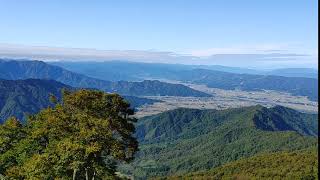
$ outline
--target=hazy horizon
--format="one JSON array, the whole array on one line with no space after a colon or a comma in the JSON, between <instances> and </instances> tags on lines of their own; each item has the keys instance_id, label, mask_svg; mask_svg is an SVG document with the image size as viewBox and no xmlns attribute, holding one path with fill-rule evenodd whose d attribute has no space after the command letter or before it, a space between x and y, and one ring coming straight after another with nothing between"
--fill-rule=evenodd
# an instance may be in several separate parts
<instances>
[{"instance_id":1,"label":"hazy horizon","mask_svg":"<svg viewBox=\"0 0 320 180\"><path fill-rule=\"evenodd\" d=\"M284 53L281 51L257 51L254 53L223 53L223 52L206 56L197 56L190 54L179 54L174 52L170 52L149 50L101 50L90 48L73 48L57 47L35 46L31 46L11 44L0 44L0 58L7 59L23 59L38 60L50 62L55 61L95 62L112 61L123 61L145 63L183 64L186 65L215 65L263 70L285 68L309 68L318 69L317 57L307 54Z\"/></svg>"}]
</instances>

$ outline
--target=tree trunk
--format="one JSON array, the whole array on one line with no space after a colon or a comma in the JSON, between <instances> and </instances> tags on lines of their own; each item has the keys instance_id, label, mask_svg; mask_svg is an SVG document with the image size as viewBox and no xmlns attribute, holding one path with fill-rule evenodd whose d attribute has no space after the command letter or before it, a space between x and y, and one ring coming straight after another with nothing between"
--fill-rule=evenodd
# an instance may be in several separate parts
<instances>
[{"instance_id":1,"label":"tree trunk","mask_svg":"<svg viewBox=\"0 0 320 180\"><path fill-rule=\"evenodd\" d=\"M89 180L88 171L87 167L85 170L85 174L86 180Z\"/></svg>"},{"instance_id":2,"label":"tree trunk","mask_svg":"<svg viewBox=\"0 0 320 180\"><path fill-rule=\"evenodd\" d=\"M95 180L95 176L96 174L94 170L92 180Z\"/></svg>"},{"instance_id":3,"label":"tree trunk","mask_svg":"<svg viewBox=\"0 0 320 180\"><path fill-rule=\"evenodd\" d=\"M76 177L77 169L74 169L73 174L73 180L76 180Z\"/></svg>"}]
</instances>

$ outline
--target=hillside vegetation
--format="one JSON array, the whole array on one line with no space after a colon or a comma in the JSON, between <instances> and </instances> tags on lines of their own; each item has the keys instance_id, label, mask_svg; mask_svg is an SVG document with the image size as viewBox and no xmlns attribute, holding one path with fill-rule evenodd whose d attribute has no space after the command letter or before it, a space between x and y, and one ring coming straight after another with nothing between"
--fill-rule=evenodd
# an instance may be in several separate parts
<instances>
[{"instance_id":1,"label":"hillside vegetation","mask_svg":"<svg viewBox=\"0 0 320 180\"><path fill-rule=\"evenodd\" d=\"M254 106L241 108L222 110L210 110L178 109L162 113L158 115L142 118L136 126L136 135L140 143L140 150L132 167L127 167L122 170L126 173L132 173L137 178L163 176L178 174L182 174L204 170L208 170L239 159L252 156L259 153L275 152L280 151L291 151L313 147L317 147L317 138L313 136L303 136L308 134L313 135L318 134L317 130L318 120L316 115L303 114L290 109L278 106L270 109L260 106ZM287 111L286 118L282 118L276 115L280 111ZM266 117L265 114L269 114L266 119L261 117Z\"/></svg>"},{"instance_id":2,"label":"hillside vegetation","mask_svg":"<svg viewBox=\"0 0 320 180\"><path fill-rule=\"evenodd\" d=\"M257 179L289 179L287 180L296 179L318 179L318 150L316 149L309 150L304 150L292 152L286 152L268 153L252 157L239 160L234 162L228 163L222 166L208 171L195 173L179 176L164 178L158 178L161 179L169 179L173 180L178 179L186 179L184 180L193 179L197 180L216 179L242 179L246 180Z\"/></svg>"}]
</instances>

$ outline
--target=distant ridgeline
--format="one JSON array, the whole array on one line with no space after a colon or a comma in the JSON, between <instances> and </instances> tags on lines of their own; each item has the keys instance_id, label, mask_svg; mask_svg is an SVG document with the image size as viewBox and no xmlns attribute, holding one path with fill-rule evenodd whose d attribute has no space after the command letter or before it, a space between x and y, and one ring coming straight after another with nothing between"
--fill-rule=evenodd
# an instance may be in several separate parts
<instances>
[{"instance_id":1,"label":"distant ridgeline","mask_svg":"<svg viewBox=\"0 0 320 180\"><path fill-rule=\"evenodd\" d=\"M318 101L318 81L316 78L296 77L289 77L269 75L257 75L251 74L229 73L232 72L239 72L244 73L247 71L241 70L231 70L227 68L195 69L189 66L183 65L173 65L133 63L127 63L128 70L123 68L126 63L111 63L109 68L107 62L103 63L53 63L85 74L83 75L69 71L57 66L48 64L40 61L16 61L0 60L0 78L13 80L18 79L34 78L41 79L52 79L74 87L80 87L95 88L110 92L116 92L125 95L139 96L148 95L188 96L201 97L206 97L211 95L186 87L182 85L172 84L156 81L151 81L147 80L140 82L119 81L113 82L107 80L121 79L130 80L142 80L150 78L161 78L208 85L208 87L225 89L229 90L238 89L249 91L264 90L273 90L286 92L300 96L306 96L311 100ZM216 71L216 69L228 71L230 72ZM278 72L274 74L282 74Z\"/></svg>"},{"instance_id":2,"label":"distant ridgeline","mask_svg":"<svg viewBox=\"0 0 320 180\"><path fill-rule=\"evenodd\" d=\"M151 177L155 177L184 174L194 172L208 170L239 159L253 156L262 153L267 153L285 151L291 152L308 148L317 148L318 144L318 115L301 113L291 109L279 106L271 108L266 108L258 105L258 106L247 107L223 110L207 110L185 109L182 108L143 118L139 120L136 126L136 135L140 143L140 150L131 168L127 166L122 168L123 173L128 174L132 173L136 178Z\"/></svg>"},{"instance_id":3,"label":"distant ridgeline","mask_svg":"<svg viewBox=\"0 0 320 180\"><path fill-rule=\"evenodd\" d=\"M273 90L287 92L293 95L302 96L307 96L310 100L314 101L318 101L318 79L311 78L297 77L287 77L279 76L263 75L241 74L237 74L218 71L207 70L203 69L194 69L196 70L186 71L180 72L176 78L178 80L200 84L204 84L210 87L215 88L219 88L229 90L237 89L249 91L264 90Z\"/></svg>"},{"instance_id":4,"label":"distant ridgeline","mask_svg":"<svg viewBox=\"0 0 320 180\"><path fill-rule=\"evenodd\" d=\"M221 66L193 66L189 65L167 64L140 63L128 62L110 61L112 62L55 62L54 64L82 74L101 79L110 80L143 80L147 78L154 78L176 80L200 84L204 84L210 87L230 90L233 89L240 89L248 91L263 90L273 90L287 92L293 94L293 95L306 96L311 100L318 101L318 82L317 77L318 73L316 69L297 68L279 69L271 71L261 71L249 69L227 67ZM105 74L111 74L107 78ZM125 72L121 71L125 68Z\"/></svg>"},{"instance_id":5,"label":"distant ridgeline","mask_svg":"<svg viewBox=\"0 0 320 180\"><path fill-rule=\"evenodd\" d=\"M161 96L184 96L203 97L207 97L211 96L211 95L195 90L183 85L166 83L158 81L152 81L148 80L140 82L130 82L124 81L114 82L97 79L89 77L69 71L57 66L52 65L39 61L10 61L0 60L0 79L12 80L33 78L36 79L50 79L58 81L70 86L74 87L89 88L94 88L102 90L108 92L114 92L118 93L122 95L137 96L145 96L149 95L154 96L160 95ZM108 76L107 72L104 76Z\"/></svg>"},{"instance_id":6,"label":"distant ridgeline","mask_svg":"<svg viewBox=\"0 0 320 180\"><path fill-rule=\"evenodd\" d=\"M88 62L80 61L65 61L49 62L52 64L62 67L71 71L75 72L100 79L112 81L128 80L129 81L140 81L147 77L152 78L167 78L173 76L181 71L191 70L196 69L205 69L209 70L226 72L238 74L270 75L277 76L291 77L295 77L318 78L318 73L317 69L309 68L292 68L276 69L268 71L236 67L232 67L217 65L190 65L176 64L156 63L152 63L132 62L123 60L121 61L112 61L96 62L92 61ZM108 76L104 75L108 72ZM127 70L124 73L123 69Z\"/></svg>"},{"instance_id":7,"label":"distant ridgeline","mask_svg":"<svg viewBox=\"0 0 320 180\"><path fill-rule=\"evenodd\" d=\"M46 108L52 105L49 100L49 95L51 94L55 96L59 99L61 98L61 93L62 89L72 90L77 89L72 87L53 80L34 79L18 80L0 80L0 124L4 122L8 118L12 116L16 117L20 120L24 122L26 120L26 116L32 114L39 112L41 109ZM130 103L132 108L136 108L142 105L147 104L151 104L158 101L150 99L131 96L124 96L125 99Z\"/></svg>"}]
</instances>

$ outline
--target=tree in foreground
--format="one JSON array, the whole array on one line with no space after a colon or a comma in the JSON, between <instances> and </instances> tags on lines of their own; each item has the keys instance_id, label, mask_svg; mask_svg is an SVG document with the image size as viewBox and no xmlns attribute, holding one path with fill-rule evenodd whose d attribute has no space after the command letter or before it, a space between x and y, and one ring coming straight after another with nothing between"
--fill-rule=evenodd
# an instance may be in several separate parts
<instances>
[{"instance_id":1,"label":"tree in foreground","mask_svg":"<svg viewBox=\"0 0 320 180\"><path fill-rule=\"evenodd\" d=\"M134 157L135 152L138 150L138 144L136 140L133 136L135 130L134 126L135 118L132 118L133 112L129 105L123 98L116 94L107 94L101 91L89 90L80 90L75 92L63 91L62 103L56 103L54 107L45 109L35 115L28 118L27 124L23 126L14 118L10 119L4 124L0 126L0 173L7 177L16 179L102 179L115 178L116 166L118 162L130 162Z\"/></svg>"}]
</instances>

